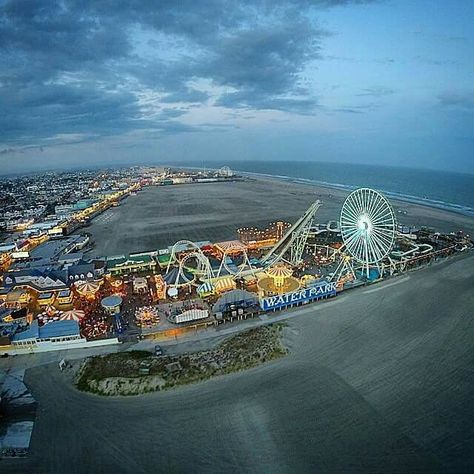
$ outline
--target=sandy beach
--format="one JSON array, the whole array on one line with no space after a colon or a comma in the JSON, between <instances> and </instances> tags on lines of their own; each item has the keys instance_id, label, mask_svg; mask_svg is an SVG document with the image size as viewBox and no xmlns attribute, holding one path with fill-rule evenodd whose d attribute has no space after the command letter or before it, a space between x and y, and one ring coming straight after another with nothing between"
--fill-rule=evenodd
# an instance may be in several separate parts
<instances>
[{"instance_id":1,"label":"sandy beach","mask_svg":"<svg viewBox=\"0 0 474 474\"><path fill-rule=\"evenodd\" d=\"M404 472L472 472L474 461L472 446L474 427L472 367L474 356L472 340L472 310L474 306L474 255L468 254L414 272L370 288L353 290L328 302L298 309L287 315L284 341L291 352L288 356L252 369L171 391L124 398L97 396L77 391L72 384L71 375L59 371L57 364L41 365L27 356L10 361L0 361L0 367L10 364L36 366L26 372L26 382L39 406L29 457L24 460L1 460L1 472L71 473L200 472L270 472L274 473L341 472L361 473ZM189 351L212 347L221 332L213 332L209 340L202 334L196 342L166 345L165 351ZM259 322L270 322L274 317L265 314Z\"/></svg>"},{"instance_id":2,"label":"sandy beach","mask_svg":"<svg viewBox=\"0 0 474 474\"><path fill-rule=\"evenodd\" d=\"M129 397L102 397L77 391L72 382L72 373L60 373L57 363L63 357L71 359L85 357L78 351L21 356L0 361L0 368L27 368L25 382L40 405L27 459L1 461L2 473L177 472L269 472L276 473L337 472L365 473L396 472L472 472L474 427L472 367L474 360L472 337L472 316L474 308L474 254L468 252L367 288L359 288L343 293L334 299L274 315L266 314L237 326L228 325L196 334L191 340L163 343L166 352L177 353L211 348L231 330L235 331L285 318L284 340L290 355L255 368L166 392ZM321 220L336 219L346 192L270 180L260 182L148 188L111 211L109 218L100 217L89 229L97 240L95 252L109 254L156 248L182 238L218 240L233 237L237 225L263 225L274 219L295 220L315 197L325 202L318 215ZM429 225L445 231L461 228L472 232L474 222L462 216L422 206L394 202L395 209L407 212L399 220L406 224ZM145 341L132 347L144 348Z\"/></svg>"},{"instance_id":3,"label":"sandy beach","mask_svg":"<svg viewBox=\"0 0 474 474\"><path fill-rule=\"evenodd\" d=\"M95 219L85 230L91 234L94 246L90 256L118 255L164 248L181 239L197 241L209 240L213 242L237 238L236 229L241 226L252 226L263 227L276 220L292 222L299 218L315 199L322 200L322 205L316 216L316 221L338 220L340 209L344 200L349 193L339 189L330 189L325 187L288 182L270 178L260 178L254 181L240 182L147 187L138 194L128 198L118 207L110 209ZM440 231L449 232L461 229L474 235L474 219L458 214L430 207L398 201L392 201L398 220L402 224L433 227Z\"/></svg>"}]
</instances>

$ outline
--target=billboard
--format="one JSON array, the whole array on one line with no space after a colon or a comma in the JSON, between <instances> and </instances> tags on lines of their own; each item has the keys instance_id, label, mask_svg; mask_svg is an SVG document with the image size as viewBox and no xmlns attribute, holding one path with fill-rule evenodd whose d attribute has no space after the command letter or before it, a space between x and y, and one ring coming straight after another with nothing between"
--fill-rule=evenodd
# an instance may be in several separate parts
<instances>
[{"instance_id":1,"label":"billboard","mask_svg":"<svg viewBox=\"0 0 474 474\"><path fill-rule=\"evenodd\" d=\"M309 287L292 292L263 298L260 301L261 308L265 311L279 309L300 303L305 303L319 299L332 296L336 296L336 282L329 283L325 281L321 281Z\"/></svg>"}]
</instances>

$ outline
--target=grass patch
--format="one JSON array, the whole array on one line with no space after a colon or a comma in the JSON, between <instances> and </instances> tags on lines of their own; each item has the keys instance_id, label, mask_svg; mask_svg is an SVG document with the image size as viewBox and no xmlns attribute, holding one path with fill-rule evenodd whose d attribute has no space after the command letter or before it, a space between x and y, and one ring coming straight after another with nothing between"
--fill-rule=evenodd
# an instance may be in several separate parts
<instances>
[{"instance_id":1,"label":"grass patch","mask_svg":"<svg viewBox=\"0 0 474 474\"><path fill-rule=\"evenodd\" d=\"M247 369L284 356L288 353L281 340L281 334L284 324L279 323L254 328L228 338L215 348L211 350L181 355L157 357L146 351L133 351L90 357L83 364L76 377L76 385L81 390L104 395L134 395L159 390L164 390L179 386L206 380L213 377ZM139 368L145 364L149 369L149 375L140 375Z\"/></svg>"}]
</instances>

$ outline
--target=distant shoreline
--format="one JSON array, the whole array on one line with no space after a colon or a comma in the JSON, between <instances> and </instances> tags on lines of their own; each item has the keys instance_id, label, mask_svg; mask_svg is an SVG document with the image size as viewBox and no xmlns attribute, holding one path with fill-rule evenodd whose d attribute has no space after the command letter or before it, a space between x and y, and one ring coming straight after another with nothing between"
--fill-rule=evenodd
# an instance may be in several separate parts
<instances>
[{"instance_id":1,"label":"distant shoreline","mask_svg":"<svg viewBox=\"0 0 474 474\"><path fill-rule=\"evenodd\" d=\"M467 206L433 199L418 197L420 196L402 194L386 190L381 188L376 189L388 197L396 201L413 204L455 213L465 217L474 218L474 208ZM333 183L303 178L297 178L286 175L276 175L272 174L243 171L236 169L235 172L245 177L274 179L274 180L287 182L295 184L312 185L319 186L327 189L351 192L361 186L347 185L340 183ZM202 170L218 170L218 168L183 166L175 166L179 169Z\"/></svg>"},{"instance_id":2,"label":"distant shoreline","mask_svg":"<svg viewBox=\"0 0 474 474\"><path fill-rule=\"evenodd\" d=\"M474 218L474 209L469 207L453 203L448 203L441 201L426 199L420 197L400 194L382 189L377 189L385 195L396 201L419 205L454 213L462 215L466 217ZM259 178L268 178L295 184L314 185L333 190L347 191L350 192L358 188L357 186L347 185L337 183L333 183L301 178L296 178L289 176L274 175L261 173L237 171L244 176Z\"/></svg>"}]
</instances>

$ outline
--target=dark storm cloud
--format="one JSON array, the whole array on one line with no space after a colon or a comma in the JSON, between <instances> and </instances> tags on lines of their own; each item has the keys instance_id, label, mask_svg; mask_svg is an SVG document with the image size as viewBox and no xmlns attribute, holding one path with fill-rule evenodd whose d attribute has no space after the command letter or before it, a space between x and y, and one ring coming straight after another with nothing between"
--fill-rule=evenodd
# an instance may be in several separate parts
<instances>
[{"instance_id":1,"label":"dark storm cloud","mask_svg":"<svg viewBox=\"0 0 474 474\"><path fill-rule=\"evenodd\" d=\"M217 101L218 105L229 107L236 106L246 106L259 109L271 109L309 112L316 102L310 99L300 100L283 97L289 93L300 92L298 72L300 73L309 60L315 59L320 55L317 39L322 33L314 29L309 22L296 16L292 22L266 25L224 39L214 51L215 57L201 67L203 75L212 75L213 80L220 85L234 87L238 92L225 94Z\"/></svg>"},{"instance_id":2,"label":"dark storm cloud","mask_svg":"<svg viewBox=\"0 0 474 474\"><path fill-rule=\"evenodd\" d=\"M134 95L129 92L109 92L101 90L95 86L41 85L25 88L1 87L2 103L2 113L0 117L0 128L3 140L19 144L28 144L31 136L41 139L60 134L68 134L87 133L97 130L104 134L117 133L125 129L150 126L150 123L142 118ZM21 103L21 111L17 110Z\"/></svg>"},{"instance_id":3,"label":"dark storm cloud","mask_svg":"<svg viewBox=\"0 0 474 474\"><path fill-rule=\"evenodd\" d=\"M163 104L201 104L211 99L209 93L190 85L193 81L206 80L212 85L229 89L216 98L216 104L230 108L274 109L297 113L311 113L318 101L309 94L301 98L300 75L309 62L319 57L319 41L327 33L314 25L309 16L310 9L315 6L324 8L351 3L367 3L356 1L309 1L297 0L279 1L261 0L240 2L216 0L201 2L193 0L127 0L103 0L96 2L65 0L10 0L0 4L0 108L0 142L26 146L62 134L81 134L88 136L118 134L138 129L145 129L164 134L199 130L173 120L183 114L182 110L172 111L167 107L151 119L144 111L139 93L141 89L152 90ZM172 44L174 51L167 51L160 40L148 40L148 46L156 49L156 57L143 56L137 39L145 31L167 39L166 45Z\"/></svg>"}]
</instances>

